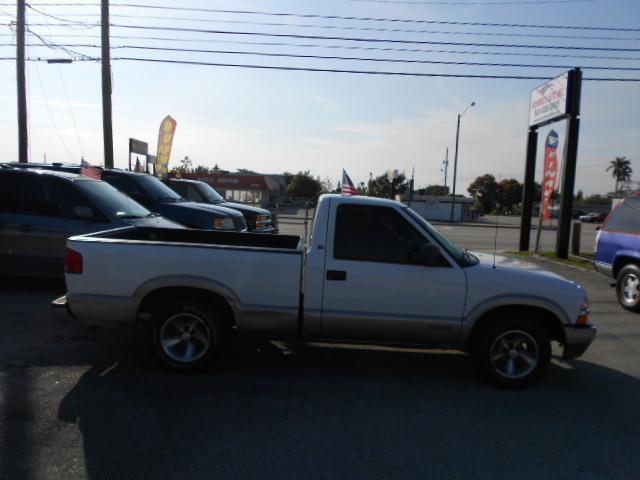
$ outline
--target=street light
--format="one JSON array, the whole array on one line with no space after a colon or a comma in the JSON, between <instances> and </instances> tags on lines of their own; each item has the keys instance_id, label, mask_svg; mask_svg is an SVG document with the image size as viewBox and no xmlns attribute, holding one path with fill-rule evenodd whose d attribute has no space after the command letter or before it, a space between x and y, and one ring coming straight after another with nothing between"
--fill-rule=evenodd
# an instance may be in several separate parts
<instances>
[{"instance_id":1,"label":"street light","mask_svg":"<svg viewBox=\"0 0 640 480\"><path fill-rule=\"evenodd\" d=\"M460 128L460 122L462 117L466 113L469 108L475 106L475 101L469 104L461 114L458 114L457 121L456 139L455 146L454 163L453 182L452 195L451 206L450 221L453 222L454 220L455 200L456 188L457 173L458 151Z\"/></svg>"}]
</instances>

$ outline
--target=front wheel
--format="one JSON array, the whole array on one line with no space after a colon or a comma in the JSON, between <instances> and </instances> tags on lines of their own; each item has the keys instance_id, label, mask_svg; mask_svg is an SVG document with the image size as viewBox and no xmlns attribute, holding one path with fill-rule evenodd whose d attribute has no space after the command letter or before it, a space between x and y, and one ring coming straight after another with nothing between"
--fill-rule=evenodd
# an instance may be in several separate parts
<instances>
[{"instance_id":1,"label":"front wheel","mask_svg":"<svg viewBox=\"0 0 640 480\"><path fill-rule=\"evenodd\" d=\"M194 299L190 299L172 302L161 306L152 314L151 339L156 353L162 362L175 370L192 370L209 362L215 354L220 343L221 325L212 309L207 304Z\"/></svg>"},{"instance_id":2,"label":"front wheel","mask_svg":"<svg viewBox=\"0 0 640 480\"><path fill-rule=\"evenodd\" d=\"M550 363L551 353L550 337L544 328L531 320L517 320L501 319L487 326L479 335L473 350L473 356L481 374L487 381L496 385L508 388L522 388L538 381L545 373Z\"/></svg>"},{"instance_id":3,"label":"front wheel","mask_svg":"<svg viewBox=\"0 0 640 480\"><path fill-rule=\"evenodd\" d=\"M628 310L636 312L640 312L640 267L635 264L630 264L623 267L619 272L617 276L616 288L617 292L618 300L621 306Z\"/></svg>"}]
</instances>

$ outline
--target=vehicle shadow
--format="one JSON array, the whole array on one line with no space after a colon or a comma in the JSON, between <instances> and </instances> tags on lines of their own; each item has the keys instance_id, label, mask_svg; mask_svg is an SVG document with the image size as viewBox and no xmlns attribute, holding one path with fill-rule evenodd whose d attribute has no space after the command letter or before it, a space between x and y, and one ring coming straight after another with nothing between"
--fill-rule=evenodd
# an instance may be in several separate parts
<instances>
[{"instance_id":1,"label":"vehicle shadow","mask_svg":"<svg viewBox=\"0 0 640 480\"><path fill-rule=\"evenodd\" d=\"M545 381L529 390L514 392L490 388L477 380L469 357L453 353L412 353L359 349L305 347L290 353L266 344L239 344L216 365L198 374L183 375L167 372L126 340L87 371L59 404L58 419L78 425L82 433L87 474L92 479L189 477L250 478L392 478L462 477L519 478L577 477L582 478L638 478L640 463L638 456L640 383L634 378L588 362L554 363Z\"/></svg>"}]
</instances>

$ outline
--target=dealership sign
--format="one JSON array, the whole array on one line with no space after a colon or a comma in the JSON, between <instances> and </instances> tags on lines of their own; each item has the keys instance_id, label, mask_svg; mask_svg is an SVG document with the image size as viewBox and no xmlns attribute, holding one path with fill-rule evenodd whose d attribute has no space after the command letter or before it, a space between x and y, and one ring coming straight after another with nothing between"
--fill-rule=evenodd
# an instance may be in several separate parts
<instances>
[{"instance_id":1,"label":"dealership sign","mask_svg":"<svg viewBox=\"0 0 640 480\"><path fill-rule=\"evenodd\" d=\"M529 122L529 126L540 126L562 118L566 116L568 112L568 94L567 96L569 72L555 78L531 91L530 99Z\"/></svg>"}]
</instances>

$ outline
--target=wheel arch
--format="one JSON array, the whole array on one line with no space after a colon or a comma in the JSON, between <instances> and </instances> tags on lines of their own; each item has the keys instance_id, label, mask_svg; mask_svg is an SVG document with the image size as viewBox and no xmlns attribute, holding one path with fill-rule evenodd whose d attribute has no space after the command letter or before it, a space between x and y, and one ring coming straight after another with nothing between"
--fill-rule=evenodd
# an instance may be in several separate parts
<instances>
[{"instance_id":1,"label":"wheel arch","mask_svg":"<svg viewBox=\"0 0 640 480\"><path fill-rule=\"evenodd\" d=\"M235 326L238 316L238 306L239 302L237 296L225 286L209 280L196 277L167 277L165 278L152 280L138 289L135 296L138 302L137 319L141 322L148 322L154 309L159 305L164 304L186 298L194 298L210 305L223 315L224 322L230 327Z\"/></svg>"},{"instance_id":2,"label":"wheel arch","mask_svg":"<svg viewBox=\"0 0 640 480\"><path fill-rule=\"evenodd\" d=\"M556 309L538 305L511 303L513 304L495 305L478 313L473 323L470 327L470 331L465 344L467 351L472 346L485 327L493 322L497 318L503 318L506 316L511 316L515 318L535 318L546 330L549 334L551 339L564 344L566 340L562 320L563 316L559 315Z\"/></svg>"},{"instance_id":3,"label":"wheel arch","mask_svg":"<svg viewBox=\"0 0 640 480\"><path fill-rule=\"evenodd\" d=\"M621 269L628 264L631 263L638 265L640 268L640 259L636 256L623 252L620 254L618 254L614 260L612 267L612 274L614 278L616 278Z\"/></svg>"}]
</instances>

